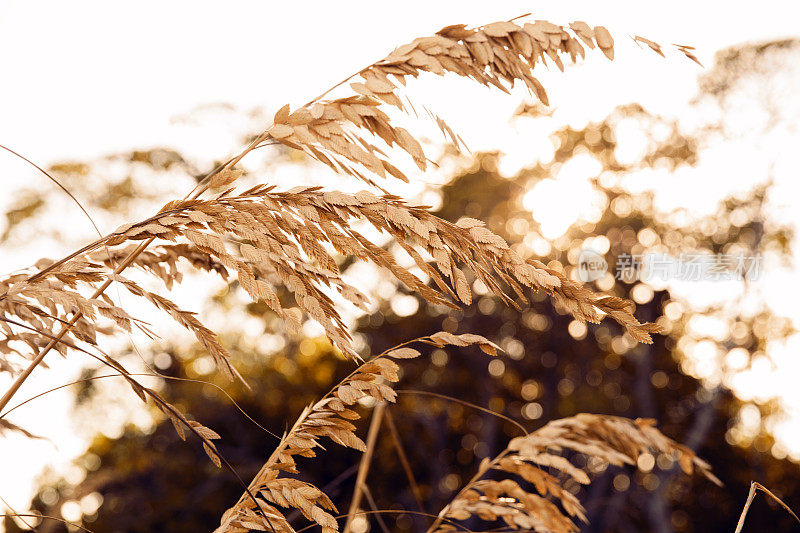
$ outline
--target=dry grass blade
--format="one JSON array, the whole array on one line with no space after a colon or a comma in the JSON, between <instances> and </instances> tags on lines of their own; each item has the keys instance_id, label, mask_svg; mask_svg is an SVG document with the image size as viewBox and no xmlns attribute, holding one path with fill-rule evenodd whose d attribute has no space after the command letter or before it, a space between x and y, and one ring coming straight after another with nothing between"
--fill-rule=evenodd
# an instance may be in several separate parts
<instances>
[{"instance_id":1,"label":"dry grass blade","mask_svg":"<svg viewBox=\"0 0 800 533\"><path fill-rule=\"evenodd\" d=\"M764 492L781 506L800 524L800 519L792 510L792 509L779 498L769 490L758 482L752 481L748 495L748 496L739 519L734 533L741 533L743 528L746 516L753 501L756 495L756 490L761 490Z\"/></svg>"}]
</instances>

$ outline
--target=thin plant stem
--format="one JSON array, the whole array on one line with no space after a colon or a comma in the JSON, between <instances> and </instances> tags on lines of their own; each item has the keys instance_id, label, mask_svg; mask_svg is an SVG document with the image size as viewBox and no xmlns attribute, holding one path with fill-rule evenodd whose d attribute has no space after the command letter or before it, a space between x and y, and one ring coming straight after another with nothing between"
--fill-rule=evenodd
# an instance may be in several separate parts
<instances>
[{"instance_id":1,"label":"thin plant stem","mask_svg":"<svg viewBox=\"0 0 800 533\"><path fill-rule=\"evenodd\" d=\"M734 533L740 533L742 530L746 516L753 501L756 493L756 485L753 481L750 486L749 493L741 514L737 523L737 526Z\"/></svg>"},{"instance_id":2,"label":"thin plant stem","mask_svg":"<svg viewBox=\"0 0 800 533\"><path fill-rule=\"evenodd\" d=\"M348 513L348 517L342 533L350 533L353 519L359 508L365 482L369 469L377 439L378 434L386 404L385 402L380 402L374 409L368 433L365 452L361 460L353 494Z\"/></svg>"},{"instance_id":3,"label":"thin plant stem","mask_svg":"<svg viewBox=\"0 0 800 533\"><path fill-rule=\"evenodd\" d=\"M509 417L503 414L464 400L446 395L436 393L428 391L405 389L402 389L395 391L399 394L409 394L429 396L456 403L469 407L494 416L511 423L521 431L523 435L527 435L528 431L520 423Z\"/></svg>"},{"instance_id":4,"label":"thin plant stem","mask_svg":"<svg viewBox=\"0 0 800 533\"><path fill-rule=\"evenodd\" d=\"M90 533L94 533L93 531L75 523L67 521L63 519L51 516L28 513L3 513L0 516L7 517L27 517L43 519L52 520L60 522L64 524L72 526L86 532Z\"/></svg>"},{"instance_id":5,"label":"thin plant stem","mask_svg":"<svg viewBox=\"0 0 800 533\"><path fill-rule=\"evenodd\" d=\"M774 494L760 483L753 481L751 484L747 499L739 519L734 533L741 533L745 520L746 516L758 490L760 490L764 492L773 499L787 511L794 519L800 523L800 518L794 513L790 507Z\"/></svg>"},{"instance_id":6,"label":"thin plant stem","mask_svg":"<svg viewBox=\"0 0 800 533\"><path fill-rule=\"evenodd\" d=\"M14 508L2 497L0 495L0 500L6 507L10 511L19 517L23 524L33 531L36 531L36 527L30 524L23 516L18 514Z\"/></svg>"},{"instance_id":7,"label":"thin plant stem","mask_svg":"<svg viewBox=\"0 0 800 533\"><path fill-rule=\"evenodd\" d=\"M266 433L275 438L280 439L281 437L270 431L250 416L233 398L230 394L221 387L209 381L171 376L158 373L129 373L128 376L161 378L167 380L179 381L211 386L227 397L228 399L244 417ZM52 392L78 384L108 378L121 377L120 374L107 374L84 378L66 383L39 393L23 401L0 414L0 419L4 418L17 409L32 401L42 397Z\"/></svg>"},{"instance_id":8,"label":"thin plant stem","mask_svg":"<svg viewBox=\"0 0 800 533\"><path fill-rule=\"evenodd\" d=\"M66 194L70 197L88 219L95 230L102 239L102 234L95 221L81 203L65 186L49 173L41 167L26 157L11 149L4 145L0 144L0 148L8 152L31 165L54 183Z\"/></svg>"},{"instance_id":9,"label":"thin plant stem","mask_svg":"<svg viewBox=\"0 0 800 533\"><path fill-rule=\"evenodd\" d=\"M373 497L370 489L367 484L364 484L362 488L368 503L373 511L379 510ZM383 533L390 533L388 528L379 512L375 517Z\"/></svg>"},{"instance_id":10,"label":"thin plant stem","mask_svg":"<svg viewBox=\"0 0 800 533\"><path fill-rule=\"evenodd\" d=\"M438 518L437 516L429 513L399 509L380 509L382 510L363 511L359 514L367 515L378 514L407 514L432 518ZM444 518L443 521L468 533L476 533L462 524L446 518ZM314 527L318 527L318 524L311 524L294 532L297 533L303 533ZM345 518L350 515L340 515L333 517L337 519Z\"/></svg>"},{"instance_id":11,"label":"thin plant stem","mask_svg":"<svg viewBox=\"0 0 800 533\"><path fill-rule=\"evenodd\" d=\"M406 454L390 409L385 412L386 422L393 440L401 464L407 477L416 502L421 510L425 511L421 491L415 478L409 461Z\"/></svg>"}]
</instances>

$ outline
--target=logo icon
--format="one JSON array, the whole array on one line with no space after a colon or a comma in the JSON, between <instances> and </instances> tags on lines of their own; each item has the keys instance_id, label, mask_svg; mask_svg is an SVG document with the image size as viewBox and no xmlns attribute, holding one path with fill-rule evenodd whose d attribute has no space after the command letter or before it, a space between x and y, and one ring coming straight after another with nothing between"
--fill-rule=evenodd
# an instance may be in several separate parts
<instances>
[{"instance_id":1,"label":"logo icon","mask_svg":"<svg viewBox=\"0 0 800 533\"><path fill-rule=\"evenodd\" d=\"M581 281L586 282L590 282L601 278L608 271L608 265L602 254L589 249L583 249L578 256L578 276Z\"/></svg>"}]
</instances>

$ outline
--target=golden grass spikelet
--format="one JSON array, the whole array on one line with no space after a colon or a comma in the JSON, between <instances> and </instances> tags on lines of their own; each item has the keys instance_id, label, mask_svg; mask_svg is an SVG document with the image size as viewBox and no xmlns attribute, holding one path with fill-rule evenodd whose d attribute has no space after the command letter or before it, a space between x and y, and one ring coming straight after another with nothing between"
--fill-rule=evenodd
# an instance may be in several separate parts
<instances>
[{"instance_id":1,"label":"golden grass spikelet","mask_svg":"<svg viewBox=\"0 0 800 533\"><path fill-rule=\"evenodd\" d=\"M189 244L175 244L173 245L163 245L143 251L137 256L132 265L152 274L161 280L167 289L171 289L174 282L181 283L183 276L179 263L182 258L198 270L217 273L224 279L228 278L228 270L211 256ZM130 245L112 249L103 248L89 255L92 261L102 262L107 268L112 268L130 254L136 245Z\"/></svg>"},{"instance_id":2,"label":"golden grass spikelet","mask_svg":"<svg viewBox=\"0 0 800 533\"><path fill-rule=\"evenodd\" d=\"M547 65L548 59L563 72L565 60L575 63L586 54L584 46L594 49L595 44L610 61L614 59L614 39L604 26L590 28L585 22L577 21L565 27L541 20L520 25L514 22L502 21L471 29L463 25L451 25L428 37L422 37L397 48L386 57L359 72L362 81L349 83L356 95L330 100L317 99L291 113L287 104L279 110L265 136L293 148L299 149L338 172L342 172L375 185L371 175L384 177L388 174L404 181L408 178L386 159L386 154L373 143L380 139L385 147L397 147L409 154L419 169L426 170L428 161L420 144L407 130L393 125L389 117L379 107L386 104L408 112L398 95L399 86L405 86L407 77L417 77L422 73L444 74L452 73L507 92L519 80L545 105L550 105L545 89L533 73L537 64ZM463 142L441 118L429 112L436 124L457 148ZM636 41L646 43L663 57L659 44L637 36ZM678 46L679 51L696 61L689 48Z\"/></svg>"},{"instance_id":3,"label":"golden grass spikelet","mask_svg":"<svg viewBox=\"0 0 800 533\"><path fill-rule=\"evenodd\" d=\"M200 344L212 357L217 367L227 376L232 379L237 374L229 361L230 355L221 343L217 335L199 322L194 313L180 309L176 304L166 298L145 290L133 281L118 275L115 280L123 285L131 294L144 298L157 308L169 314L179 324L194 334Z\"/></svg>"},{"instance_id":4,"label":"golden grass spikelet","mask_svg":"<svg viewBox=\"0 0 800 533\"><path fill-rule=\"evenodd\" d=\"M138 383L121 365L101 351L102 359L79 346L81 342L96 346L98 335L147 328L103 293L113 281L158 308L191 332L228 377L238 376L216 334L204 326L193 313L121 274L130 265L160 280L168 291L183 280L182 262L226 279L235 274L236 283L254 300L263 300L284 322L289 332L299 331L305 315L321 324L332 343L351 358L360 360L334 298L343 298L366 312L368 298L342 277L339 266L346 256L382 267L430 303L456 307L456 302L472 303L472 281L479 281L506 304L526 303L527 290L542 290L579 321L597 322L609 315L634 339L648 344L657 325L637 322L631 301L592 292L536 260L525 260L481 221L466 217L453 224L396 196L363 191L353 194L302 186L281 192L262 184L234 195L236 181L244 174L234 166L253 149L276 142L300 150L337 171L377 186L375 176L409 180L386 153L393 148L406 153L421 171L430 163L417 137L392 122L388 106L417 115L411 102L402 102L399 88L422 73L455 74L507 92L520 81L547 106L546 90L533 74L536 64L564 67L596 47L609 59L614 59L614 39L605 28L576 21L565 27L539 20L523 23L504 21L473 28L455 24L405 45L347 79L354 94L324 101L329 91L293 112L287 104L275 114L273 125L241 152L207 175L185 199L168 202L156 215L124 226L60 260L41 259L34 268L0 279L0 371L20 375L0 402L2 409L51 348L65 354L68 348L87 353L118 372L144 402L151 400L185 440L188 431L198 437L211 460L236 474L211 442L220 437L213 430L188 419L152 390ZM673 456L687 474L695 470L717 482L705 462L655 429L652 421L584 414L550 423L536 432L512 440L504 453L481 463L478 473L440 514L430 531L452 529L442 523L474 517L504 523L507 529L559 532L578 531L573 519L586 521L585 512L576 496L564 488L563 478L587 485L591 479L563 453L580 453L613 465L633 464L645 452ZM401 378L397 361L421 356L409 343L418 342L438 347L475 345L495 357L499 347L479 335L440 332L398 346L362 364L318 402L305 409L233 507L224 514L217 532L294 531L278 507L296 509L325 533L338 531L333 502L316 486L284 474L298 474L296 456L313 457L323 438L357 450L367 449L351 422L360 418L356 403L395 402L397 394L391 386ZM383 242L373 242L353 227L364 224L391 238L431 280L428 284L401 265ZM465 143L440 117L425 109L444 136L457 147ZM661 45L637 35L634 40L663 56ZM10 354L33 360L21 373ZM690 46L675 45L687 58L699 63ZM491 469L508 475L499 481L482 478ZM25 431L0 419L0 431ZM292 307L282 300L281 285L291 292Z\"/></svg>"},{"instance_id":5,"label":"golden grass spikelet","mask_svg":"<svg viewBox=\"0 0 800 533\"><path fill-rule=\"evenodd\" d=\"M380 138L387 147L396 146L409 154L420 169L427 168L427 159L419 143L406 129L393 127L388 115L378 108L383 103L406 110L396 92L398 83L404 85L406 76L416 77L422 72L441 74L448 72L472 78L486 85L491 84L507 92L504 82L512 85L516 79L524 81L533 92L546 101L546 95L542 86L530 73L539 56L534 56L530 37L523 28L511 23L494 23L481 29L469 30L462 26L446 28L434 36L418 39L397 49L384 59L361 71L362 81L349 84L358 95L326 101L317 101L290 114L285 106L276 114L274 126L268 132L272 138L290 146L302 149L313 157L337 170L373 183L372 179L350 165L358 165L368 172L384 177L389 174L406 182L405 174L381 156L383 152L365 137ZM440 129L458 146L457 137L442 119L432 115ZM568 46L559 44L557 48L560 52L568 52ZM576 41L569 48L581 47Z\"/></svg>"},{"instance_id":6,"label":"golden grass spikelet","mask_svg":"<svg viewBox=\"0 0 800 533\"><path fill-rule=\"evenodd\" d=\"M356 95L323 101L326 93L292 112L287 104L275 114L274 124L239 155L209 174L203 185L185 200L168 202L156 216L128 225L57 262L43 261L32 275L16 274L0 281L0 313L10 319L17 317L37 331L52 331L71 314L74 322L62 329L65 340L96 343L96 335L112 331L96 317L107 317L120 329L143 328L102 293L108 285L109 269L128 260L162 280L168 290L183 277L176 263L182 257L198 268L224 276L235 271L240 285L254 299L263 299L293 331L301 324L297 309L284 309L273 287L280 282L294 293L299 309L323 325L329 338L343 351L354 357L349 335L326 289L331 289L363 310L367 299L341 278L331 247L339 254L370 261L389 270L395 277L430 302L452 305L450 299L472 303L469 281L461 268L465 267L508 303L513 302L502 289L509 286L524 303L523 287L544 290L578 319L597 323L605 314L618 321L635 340L648 343L657 326L637 322L628 303L593 294L536 261L521 261L501 238L473 220L454 227L419 208L408 206L388 194L379 198L366 190L353 196L307 187L269 196L270 188L262 185L233 198L230 188L209 201L197 199L206 191L231 187L243 173L234 166L247 153L269 139L303 150L330 167L374 184L374 175L407 179L376 143L404 150L423 171L429 163L418 140L409 131L394 125L382 106L387 105L406 111L397 92L409 75L453 73L505 91L520 80L546 104L544 88L532 74L536 65L551 62L563 70L564 59L573 62L585 56L585 47L597 48L613 59L613 39L603 26L592 27L581 21L562 26L539 20L530 23L497 22L474 28L456 24L402 46L357 74L362 80L350 84ZM434 289L397 264L391 254L347 226L350 219L362 219L390 234L434 282ZM0 353L26 356L22 344L34 351L53 348L65 354L65 343L50 343L30 331L21 332L4 322ZM442 132L455 144L464 144L441 118L428 111ZM161 242L157 252L131 246L130 241ZM660 53L659 44L637 36L637 41ZM675 45L680 52L697 62L690 46ZM15 366L4 358L0 370L14 372ZM86 298L85 290L97 291L101 298Z\"/></svg>"},{"instance_id":7,"label":"golden grass spikelet","mask_svg":"<svg viewBox=\"0 0 800 533\"><path fill-rule=\"evenodd\" d=\"M349 421L361 418L353 406L366 397L376 402L384 401L395 402L396 394L389 384L399 381L399 367L393 359L407 359L419 357L421 353L407 345L417 342L442 347L449 345L460 346L478 345L488 353L496 353L498 347L483 337L469 334L459 335L441 332L431 336L419 338L387 351L362 364L317 402L305 409L249 485L250 493L261 495L266 501L282 507L296 508L308 519L331 531L338 531L338 525L328 511L336 511L335 506L325 494L314 486L296 479L279 477L282 472L297 473L296 456L315 457L315 448L320 446L319 439L325 437L341 445L363 451L367 448L363 441L354 434L355 426ZM255 502L245 493L235 505L225 512L215 533L239 533L249 530L288 532L293 531L286 520L274 507L267 505L267 510L276 514L265 517L256 512Z\"/></svg>"},{"instance_id":8,"label":"golden grass spikelet","mask_svg":"<svg viewBox=\"0 0 800 533\"><path fill-rule=\"evenodd\" d=\"M543 290L580 321L598 322L606 315L619 322L636 341L648 343L658 326L639 323L632 314L632 303L618 298L596 294L535 260L522 260L505 241L476 219L463 218L454 224L434 216L423 207L413 206L392 195L377 196L365 190L354 195L302 186L280 193L271 187L257 186L237 196L221 196L213 199L172 202L168 209L140 223L123 226L82 254L60 264L50 263L33 276L16 275L0 283L7 289L0 299L0 311L9 316L15 316L43 330L51 329L58 316L80 311L84 317L71 332L75 338L93 343L103 327L97 317L110 318L117 327L129 331L135 321L108 299L86 299L78 288L94 289L110 275L107 270L130 249L130 241L153 239L171 241L140 255L133 264L160 279L168 289L181 278L177 264L181 257L200 269L225 276L234 271L241 287L255 300L263 299L284 321L290 331L297 331L302 319L297 310L285 309L274 287L281 283L293 293L299 309L323 326L332 343L355 359L351 338L331 296L332 291L365 311L368 298L342 277L333 252L376 264L392 273L394 277L432 303L453 306L452 299L467 304L472 302L471 285L462 269L469 271L507 304L526 303L525 289ZM169 314L182 325L193 332L227 376L235 375L225 350L214 335L190 313L178 309L170 300L142 289L128 279L119 276L114 279ZM352 228L355 221L363 221L391 237L434 282L430 286L399 264L393 255ZM7 325L2 328L34 348L35 336L20 337ZM12 351L9 337L0 349Z\"/></svg>"},{"instance_id":9,"label":"golden grass spikelet","mask_svg":"<svg viewBox=\"0 0 800 533\"><path fill-rule=\"evenodd\" d=\"M88 298L78 290L82 285L96 283L104 279L107 273L94 264L80 260L70 260L53 269L50 277L37 283L28 283L29 276L21 273L13 274L4 280L0 280L0 289L2 296L0 303L0 318L18 319L38 331L54 331L63 320L58 316L79 313L83 315L65 337L66 342L74 343L79 340L95 345L98 333L109 333L114 329L97 322L101 318L107 318L119 329L130 331L137 322L123 309L115 305L107 298ZM47 343L47 339L35 334L14 332L12 324L4 321L0 327L5 337L0 343L0 353L25 355L11 341L21 341L35 350ZM66 354L67 344L61 343L54 348L61 353ZM43 260L39 265L50 265L53 261Z\"/></svg>"},{"instance_id":10,"label":"golden grass spikelet","mask_svg":"<svg viewBox=\"0 0 800 533\"><path fill-rule=\"evenodd\" d=\"M485 459L473 478L441 512L437 521L429 531L453 531L452 525L441 525L442 518L462 520L475 516L487 521L503 521L507 528L517 530L531 530L543 533L571 533L579 531L573 519L586 522L585 510L575 495L563 487L563 479L568 478L587 486L591 481L587 473L561 454L565 452L580 453L609 465L635 465L642 454L663 454L675 460L687 475L696 471L716 484L721 483L710 471L709 465L684 446L668 438L655 428L653 419L632 420L621 417L583 413L575 416L551 422L534 432L511 440L507 448L493 459ZM497 471L520 478L530 484L536 492L530 492L510 477L499 480L485 479L484 475L490 471ZM561 509L552 502L560 503Z\"/></svg>"}]
</instances>

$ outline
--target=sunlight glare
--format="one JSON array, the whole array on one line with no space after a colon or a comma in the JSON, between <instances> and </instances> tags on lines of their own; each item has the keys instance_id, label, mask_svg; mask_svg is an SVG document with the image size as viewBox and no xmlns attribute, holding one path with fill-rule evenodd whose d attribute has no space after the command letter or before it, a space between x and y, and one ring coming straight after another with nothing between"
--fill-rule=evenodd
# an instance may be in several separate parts
<instances>
[{"instance_id":1,"label":"sunlight glare","mask_svg":"<svg viewBox=\"0 0 800 533\"><path fill-rule=\"evenodd\" d=\"M574 222L592 210L592 202L596 197L592 186L586 178L598 175L602 168L601 164L593 157L587 154L579 154L560 167L555 179L545 179L536 184L523 198L523 206L531 212L535 220L541 224L541 232L544 237L552 240L564 234Z\"/></svg>"}]
</instances>

